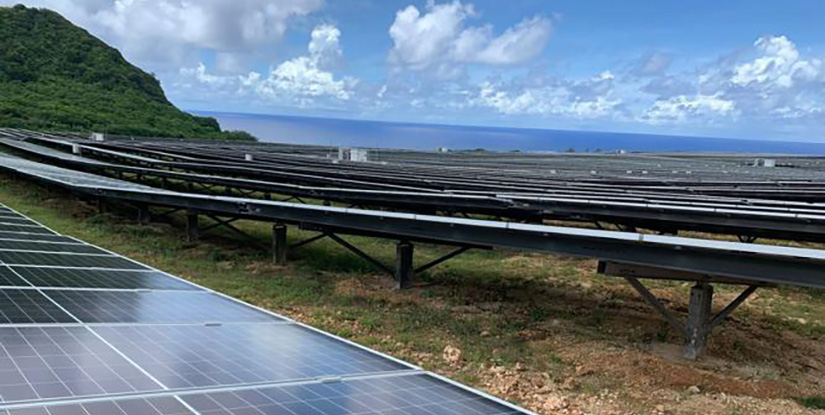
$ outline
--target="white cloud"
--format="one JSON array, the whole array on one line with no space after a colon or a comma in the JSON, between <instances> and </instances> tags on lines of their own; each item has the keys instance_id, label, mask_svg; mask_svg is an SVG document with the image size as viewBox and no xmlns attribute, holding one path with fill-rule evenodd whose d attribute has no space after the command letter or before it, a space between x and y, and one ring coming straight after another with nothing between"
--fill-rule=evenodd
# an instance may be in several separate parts
<instances>
[{"instance_id":1,"label":"white cloud","mask_svg":"<svg viewBox=\"0 0 825 415\"><path fill-rule=\"evenodd\" d=\"M804 60L800 59L800 55L794 43L784 36L766 36L757 40L754 45L763 55L753 61L739 65L734 69L731 83L742 86L761 85L775 86L782 88L791 88L795 82L807 82L817 79L820 75L821 63L819 59Z\"/></svg>"},{"instance_id":2,"label":"white cloud","mask_svg":"<svg viewBox=\"0 0 825 415\"><path fill-rule=\"evenodd\" d=\"M489 108L506 115L537 115L549 117L564 117L576 119L588 119L604 117L613 118L618 116L617 107L622 103L621 99L613 97L613 84L614 76L610 71L605 71L587 80L574 82L546 80L536 85L528 85L497 83L486 81L480 85L477 96L471 99L472 106Z\"/></svg>"},{"instance_id":3,"label":"white cloud","mask_svg":"<svg viewBox=\"0 0 825 415\"><path fill-rule=\"evenodd\" d=\"M721 117L728 117L737 115L734 102L723 98L720 93L712 95L706 95L698 94L694 96L681 95L664 100L658 100L641 115L640 119L654 124L683 122L690 120L702 119L712 121Z\"/></svg>"},{"instance_id":4,"label":"white cloud","mask_svg":"<svg viewBox=\"0 0 825 415\"><path fill-rule=\"evenodd\" d=\"M333 73L324 69L344 58L339 42L341 33L335 26L324 24L317 26L312 32L307 55L294 58L283 62L270 70L266 76L256 72L251 72L244 76L223 76L207 74L205 64L201 63L195 69L181 69L181 75L195 78L200 83L219 88L235 88L239 94L253 93L270 102L295 105L306 107L315 105L318 99L329 99L345 101L351 98L353 89L358 81L354 78L336 79Z\"/></svg>"},{"instance_id":5,"label":"white cloud","mask_svg":"<svg viewBox=\"0 0 825 415\"><path fill-rule=\"evenodd\" d=\"M552 24L549 19L542 17L529 18L506 30L500 36L495 36L492 25L465 27L466 20L479 15L473 5L454 0L453 2L440 4L428 2L425 14L412 5L397 12L395 20L388 31L395 45L390 52L390 61L396 65L415 70L435 69L441 73L455 74L455 65L474 63L496 65L507 65L523 63L535 58L544 50L552 33Z\"/></svg>"},{"instance_id":6,"label":"white cloud","mask_svg":"<svg viewBox=\"0 0 825 415\"><path fill-rule=\"evenodd\" d=\"M218 86L230 84L234 78L214 75L207 73L206 67L203 63L199 63L196 68L182 68L179 73L184 76L194 77L199 82L206 84Z\"/></svg>"},{"instance_id":7,"label":"white cloud","mask_svg":"<svg viewBox=\"0 0 825 415\"><path fill-rule=\"evenodd\" d=\"M53 9L122 50L128 58L155 66L174 66L197 54L199 48L237 54L250 53L263 44L270 44L281 39L291 18L304 15L320 9L323 0L106 0L84 1L80 0L23 0L28 5ZM1 4L18 4L21 0L0 0Z\"/></svg>"}]
</instances>

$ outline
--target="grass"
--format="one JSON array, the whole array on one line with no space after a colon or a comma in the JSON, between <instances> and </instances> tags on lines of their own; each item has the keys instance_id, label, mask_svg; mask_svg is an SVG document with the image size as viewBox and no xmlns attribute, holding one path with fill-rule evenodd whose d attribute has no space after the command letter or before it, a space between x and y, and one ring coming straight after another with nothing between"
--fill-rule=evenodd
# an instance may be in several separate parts
<instances>
[{"instance_id":1,"label":"grass","mask_svg":"<svg viewBox=\"0 0 825 415\"><path fill-rule=\"evenodd\" d=\"M797 400L802 406L813 409L820 409L825 410L825 396L815 396L811 397L801 398Z\"/></svg>"},{"instance_id":2,"label":"grass","mask_svg":"<svg viewBox=\"0 0 825 415\"><path fill-rule=\"evenodd\" d=\"M719 384L708 389L726 391L728 386L717 379L739 383L738 374L714 373L712 380L691 365L670 363L644 352L647 344L666 343L677 346L682 340L620 280L595 275L595 261L510 251L470 251L420 275L422 286L401 292L393 290L391 279L332 241L325 239L290 252L288 266L274 266L268 253L257 245L269 243L270 225L247 221L234 223L259 243L242 240L229 232L209 231L197 245L183 239L183 217L173 216L170 221L138 226L128 208L100 215L91 205L71 200L69 195L0 174L0 201L58 231L117 252L208 287L296 319L504 397L541 412L547 396L562 393L587 399L609 392L617 395L620 408L653 407L647 395L632 392L638 377L664 389L684 390L678 374ZM825 333L825 296L814 290L782 289L759 292L761 296L733 315L737 320L747 322L748 329L723 329L713 353L746 365L770 365L755 371L758 381L777 381L758 373L788 373L779 363L764 363L771 352L759 350L752 325L768 327L768 333L792 332L813 343ZM684 310L690 284L661 281L650 283L651 288L676 310ZM394 262L395 244L371 238L345 237L349 241L388 265ZM452 250L444 246L416 245L416 263L424 263ZM795 386L786 393L788 397L814 395L812 387ZM446 360L442 355L447 345L461 350L459 361ZM289 242L297 242L314 234L289 228ZM733 296L740 287L719 286L718 295ZM646 365L663 369L637 372ZM760 393L758 388L750 387L741 393ZM806 380L792 379L792 383L805 385Z\"/></svg>"}]
</instances>

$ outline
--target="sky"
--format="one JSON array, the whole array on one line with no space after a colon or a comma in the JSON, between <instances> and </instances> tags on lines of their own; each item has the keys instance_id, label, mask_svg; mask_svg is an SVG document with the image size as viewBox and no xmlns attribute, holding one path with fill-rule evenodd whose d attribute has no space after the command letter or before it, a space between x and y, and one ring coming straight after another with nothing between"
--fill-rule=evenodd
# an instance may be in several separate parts
<instances>
[{"instance_id":1,"label":"sky","mask_svg":"<svg viewBox=\"0 0 825 415\"><path fill-rule=\"evenodd\" d=\"M588 130L825 142L825 32L822 28L825 2L818 0L655 1L651 0L479 0L473 1L349 0L0 0L0 4L22 4L53 9L118 49L131 62L157 76L171 101L186 110L252 113L449 124Z\"/></svg>"}]
</instances>

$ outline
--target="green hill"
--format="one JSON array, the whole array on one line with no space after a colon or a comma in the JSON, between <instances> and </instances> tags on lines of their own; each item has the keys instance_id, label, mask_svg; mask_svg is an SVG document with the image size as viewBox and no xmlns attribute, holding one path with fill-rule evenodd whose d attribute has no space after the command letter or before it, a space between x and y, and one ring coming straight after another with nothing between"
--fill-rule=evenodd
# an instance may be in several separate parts
<instances>
[{"instance_id":1,"label":"green hill","mask_svg":"<svg viewBox=\"0 0 825 415\"><path fill-rule=\"evenodd\" d=\"M116 50L51 10L30 8L20 5L12 7L0 7L0 126L57 131L93 131L127 135L240 139L252 139L251 135L241 132L222 132L216 118L194 116L179 110L167 100L157 79L126 61Z\"/></svg>"}]
</instances>

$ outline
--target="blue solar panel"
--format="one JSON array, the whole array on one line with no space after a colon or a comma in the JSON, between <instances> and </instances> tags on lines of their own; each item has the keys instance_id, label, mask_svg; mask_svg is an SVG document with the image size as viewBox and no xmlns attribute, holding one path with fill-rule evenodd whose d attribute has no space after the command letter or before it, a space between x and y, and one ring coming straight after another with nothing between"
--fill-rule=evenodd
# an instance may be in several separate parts
<instances>
[{"instance_id":1,"label":"blue solar panel","mask_svg":"<svg viewBox=\"0 0 825 415\"><path fill-rule=\"evenodd\" d=\"M172 326L94 327L95 331L169 388L182 388L307 379L323 376L350 375L411 369L410 367L365 350L292 324L235 324L216 326Z\"/></svg>"},{"instance_id":2,"label":"blue solar panel","mask_svg":"<svg viewBox=\"0 0 825 415\"><path fill-rule=\"evenodd\" d=\"M31 286L8 267L0 265L0 286Z\"/></svg>"},{"instance_id":3,"label":"blue solar panel","mask_svg":"<svg viewBox=\"0 0 825 415\"><path fill-rule=\"evenodd\" d=\"M527 414L512 407L489 399L426 374L348 380L334 382L252 389L240 391L211 393L201 395L183 396L182 399L203 415L285 414L340 415L372 414L401 415L494 415Z\"/></svg>"},{"instance_id":4,"label":"blue solar panel","mask_svg":"<svg viewBox=\"0 0 825 415\"><path fill-rule=\"evenodd\" d=\"M100 254L107 254L105 251L91 245L72 243L62 243L34 241L4 240L0 239L0 249L5 250L28 251L33 251L73 253Z\"/></svg>"},{"instance_id":5,"label":"blue solar panel","mask_svg":"<svg viewBox=\"0 0 825 415\"><path fill-rule=\"evenodd\" d=\"M0 251L0 262L10 265L27 265L61 267L96 268L121 269L146 269L146 267L121 257L110 255L63 254L21 251Z\"/></svg>"},{"instance_id":6,"label":"blue solar panel","mask_svg":"<svg viewBox=\"0 0 825 415\"><path fill-rule=\"evenodd\" d=\"M36 234L53 234L53 232L43 227L36 227L14 224L0 223L0 231L9 232L27 233Z\"/></svg>"},{"instance_id":7,"label":"blue solar panel","mask_svg":"<svg viewBox=\"0 0 825 415\"><path fill-rule=\"evenodd\" d=\"M14 271L34 286L41 287L90 288L129 289L201 290L197 286L190 284L157 271L125 270L102 270L78 268L51 268L29 267L11 267ZM2 278L2 271L0 271L0 278Z\"/></svg>"},{"instance_id":8,"label":"blue solar panel","mask_svg":"<svg viewBox=\"0 0 825 415\"><path fill-rule=\"evenodd\" d=\"M4 411L0 409L0 415L196 415L175 397L154 397L97 401L91 402L45 406L38 406L22 409Z\"/></svg>"},{"instance_id":9,"label":"blue solar panel","mask_svg":"<svg viewBox=\"0 0 825 415\"><path fill-rule=\"evenodd\" d=\"M158 390L163 389L85 327L50 327L0 328L0 403L132 392Z\"/></svg>"},{"instance_id":10,"label":"blue solar panel","mask_svg":"<svg viewBox=\"0 0 825 415\"><path fill-rule=\"evenodd\" d=\"M2 289L0 292L0 324L39 324L72 323L77 322L71 316L62 310L45 296L41 293L32 289Z\"/></svg>"},{"instance_id":11,"label":"blue solar panel","mask_svg":"<svg viewBox=\"0 0 825 415\"><path fill-rule=\"evenodd\" d=\"M22 226L42 233L20 232L3 228L17 225L0 225L0 415L216 415L289 414L289 415L507 415L528 413L442 380L407 364L224 297L116 255L53 233L46 228Z\"/></svg>"},{"instance_id":12,"label":"blue solar panel","mask_svg":"<svg viewBox=\"0 0 825 415\"><path fill-rule=\"evenodd\" d=\"M49 290L43 292L83 323L195 323L218 322L264 322L283 321L283 319L211 293L202 291L95 291Z\"/></svg>"},{"instance_id":13,"label":"blue solar panel","mask_svg":"<svg viewBox=\"0 0 825 415\"><path fill-rule=\"evenodd\" d=\"M0 231L0 239L4 240L25 241L38 241L61 242L76 242L74 239L59 235L38 233L40 234L35 234L15 232Z\"/></svg>"}]
</instances>

